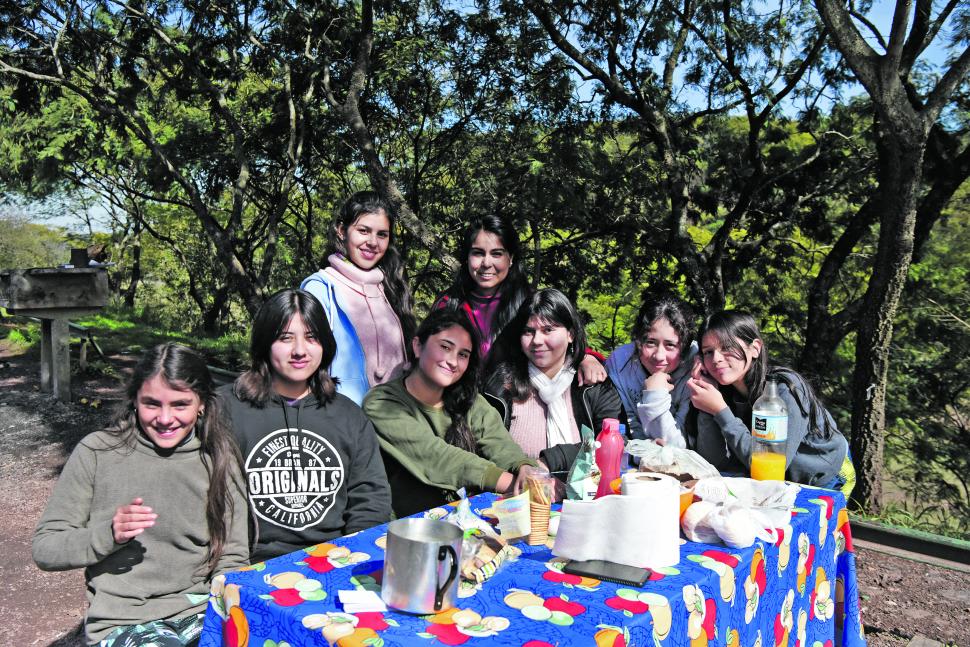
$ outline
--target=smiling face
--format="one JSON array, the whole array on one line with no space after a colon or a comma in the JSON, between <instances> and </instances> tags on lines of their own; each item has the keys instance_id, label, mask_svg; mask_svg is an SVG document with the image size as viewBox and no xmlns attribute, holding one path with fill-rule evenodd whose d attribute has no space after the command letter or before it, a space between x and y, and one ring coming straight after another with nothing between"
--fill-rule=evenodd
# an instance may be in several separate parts
<instances>
[{"instance_id":1,"label":"smiling face","mask_svg":"<svg viewBox=\"0 0 970 647\"><path fill-rule=\"evenodd\" d=\"M413 347L417 361L417 373L427 385L435 389L443 389L459 381L467 370L472 351L472 339L468 332L460 326L454 325L429 336L423 345L417 337L413 339Z\"/></svg>"},{"instance_id":2,"label":"smiling face","mask_svg":"<svg viewBox=\"0 0 970 647\"><path fill-rule=\"evenodd\" d=\"M347 252L347 258L355 265L364 270L369 270L376 266L384 256L390 243L390 220L384 211L381 210L375 213L367 213L360 215L349 227L340 227L337 234L344 242Z\"/></svg>"},{"instance_id":3,"label":"smiling face","mask_svg":"<svg viewBox=\"0 0 970 647\"><path fill-rule=\"evenodd\" d=\"M529 362L552 379L559 372L564 364L569 345L573 340L573 335L566 327L552 321L533 315L527 322L520 336L521 347Z\"/></svg>"},{"instance_id":4,"label":"smiling face","mask_svg":"<svg viewBox=\"0 0 970 647\"><path fill-rule=\"evenodd\" d=\"M136 412L140 429L157 447L164 449L170 449L180 444L192 430L202 409L202 404L198 395L189 388L176 389L160 375L156 375L142 383L136 396Z\"/></svg>"},{"instance_id":5,"label":"smiling face","mask_svg":"<svg viewBox=\"0 0 970 647\"><path fill-rule=\"evenodd\" d=\"M476 286L476 291L484 295L492 295L507 277L513 259L505 248L501 238L495 234L481 229L477 234L470 248L467 260L467 269Z\"/></svg>"},{"instance_id":6,"label":"smiling face","mask_svg":"<svg viewBox=\"0 0 970 647\"><path fill-rule=\"evenodd\" d=\"M270 347L270 365L272 372L273 389L280 395L291 399L301 397L307 392L309 379L319 370L323 352L322 347L311 330L307 328L300 314L295 314Z\"/></svg>"},{"instance_id":7,"label":"smiling face","mask_svg":"<svg viewBox=\"0 0 970 647\"><path fill-rule=\"evenodd\" d=\"M760 355L762 348L760 339L756 339L750 344L746 344L738 338L734 341L740 346L740 350L732 348L728 349L723 348L721 343L717 336L711 333L706 333L703 337L701 343L701 352L703 360L703 365L708 374L720 384L726 386L734 386L744 393L748 390L744 383L744 378L750 368L752 360Z\"/></svg>"},{"instance_id":8,"label":"smiling face","mask_svg":"<svg viewBox=\"0 0 970 647\"><path fill-rule=\"evenodd\" d=\"M643 339L637 342L638 357L641 364L649 375L660 371L669 374L676 370L680 363L681 357L681 348L679 336L666 318L660 318L653 322Z\"/></svg>"}]
</instances>

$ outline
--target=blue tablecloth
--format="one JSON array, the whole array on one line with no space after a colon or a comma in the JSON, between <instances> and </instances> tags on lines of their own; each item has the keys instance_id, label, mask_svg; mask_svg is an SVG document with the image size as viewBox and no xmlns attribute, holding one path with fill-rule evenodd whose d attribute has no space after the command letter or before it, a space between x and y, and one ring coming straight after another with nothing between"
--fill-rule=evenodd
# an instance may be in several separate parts
<instances>
[{"instance_id":1,"label":"blue tablecloth","mask_svg":"<svg viewBox=\"0 0 970 647\"><path fill-rule=\"evenodd\" d=\"M517 544L524 552L517 560L505 563L479 590L464 589L457 608L430 617L395 612L344 614L338 602L337 591L358 588L378 589L386 526L377 527L268 561L228 575L225 587L216 586L206 614L201 646L270 647L381 645L505 645L519 647L590 645L616 647L635 645L662 647L720 645L732 647L821 647L865 645L860 617L854 554L844 497L838 492L803 487L796 498L796 508L776 545L760 541L743 550L684 541L678 565L654 573L642 589L565 574L548 547ZM473 510L487 509L495 497L484 493L472 499Z\"/></svg>"}]
</instances>

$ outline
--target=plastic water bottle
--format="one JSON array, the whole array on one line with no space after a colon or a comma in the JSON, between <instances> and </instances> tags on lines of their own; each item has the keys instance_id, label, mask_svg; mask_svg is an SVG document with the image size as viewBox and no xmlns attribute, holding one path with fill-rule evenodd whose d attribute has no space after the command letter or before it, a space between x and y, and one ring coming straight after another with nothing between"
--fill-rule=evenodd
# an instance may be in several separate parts
<instances>
[{"instance_id":1,"label":"plastic water bottle","mask_svg":"<svg viewBox=\"0 0 970 647\"><path fill-rule=\"evenodd\" d=\"M778 386L776 378L770 376L766 381L764 391L754 404L752 412L752 432L751 477L757 480L785 480L788 415L787 407L778 394Z\"/></svg>"},{"instance_id":2,"label":"plastic water bottle","mask_svg":"<svg viewBox=\"0 0 970 647\"><path fill-rule=\"evenodd\" d=\"M597 465L600 471L600 478L596 494L596 499L613 493L611 485L614 480L620 478L622 459L625 445L623 436L619 433L619 420L611 418L603 419L601 432L597 437L597 447L595 455Z\"/></svg>"}]
</instances>

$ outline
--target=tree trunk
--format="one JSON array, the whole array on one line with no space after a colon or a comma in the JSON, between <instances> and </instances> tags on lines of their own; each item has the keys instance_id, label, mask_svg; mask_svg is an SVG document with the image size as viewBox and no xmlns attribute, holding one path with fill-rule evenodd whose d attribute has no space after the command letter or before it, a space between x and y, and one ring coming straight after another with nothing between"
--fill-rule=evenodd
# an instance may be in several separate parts
<instances>
[{"instance_id":1,"label":"tree trunk","mask_svg":"<svg viewBox=\"0 0 970 647\"><path fill-rule=\"evenodd\" d=\"M882 505L882 482L886 392L890 345L893 333L893 322L912 258L917 203L925 148L925 136L915 124L908 129L900 128L898 121L895 128L886 123L879 138L879 196L880 230L877 253L858 327L855 367L852 384L853 399L851 449L858 474L858 481L853 498L870 513L879 513Z\"/></svg>"},{"instance_id":2,"label":"tree trunk","mask_svg":"<svg viewBox=\"0 0 970 647\"><path fill-rule=\"evenodd\" d=\"M212 302L210 306L206 308L203 314L202 332L210 336L216 336L221 332L220 327L221 316L227 304L229 293L228 287L224 282L213 295Z\"/></svg>"},{"instance_id":3,"label":"tree trunk","mask_svg":"<svg viewBox=\"0 0 970 647\"><path fill-rule=\"evenodd\" d=\"M140 218L135 218L133 240L131 247L131 258L129 282L123 293L123 301L126 308L133 309L135 303L137 288L141 280L141 254L142 250L141 243L141 222Z\"/></svg>"}]
</instances>

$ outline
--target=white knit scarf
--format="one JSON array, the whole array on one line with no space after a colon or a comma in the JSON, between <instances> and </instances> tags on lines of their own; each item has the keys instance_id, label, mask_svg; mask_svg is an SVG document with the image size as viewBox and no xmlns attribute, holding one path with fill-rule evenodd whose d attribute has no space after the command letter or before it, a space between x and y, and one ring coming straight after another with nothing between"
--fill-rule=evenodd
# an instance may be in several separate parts
<instances>
[{"instance_id":1,"label":"white knit scarf","mask_svg":"<svg viewBox=\"0 0 970 647\"><path fill-rule=\"evenodd\" d=\"M552 447L557 445L573 442L569 420L569 412L563 394L571 385L576 373L575 369L564 365L555 378L550 379L539 369L530 363L528 367L531 386L536 390L538 396L546 405L547 447Z\"/></svg>"}]
</instances>

